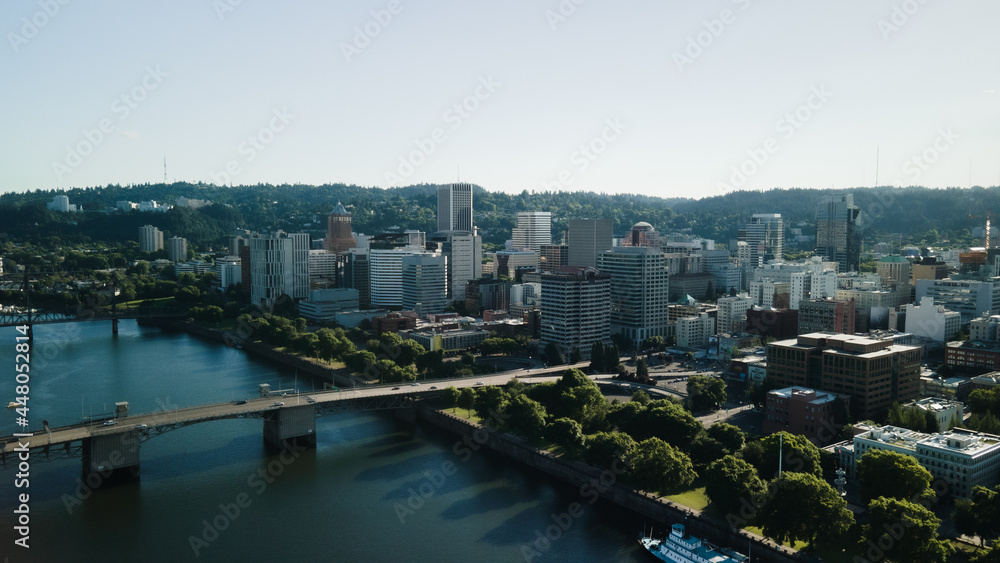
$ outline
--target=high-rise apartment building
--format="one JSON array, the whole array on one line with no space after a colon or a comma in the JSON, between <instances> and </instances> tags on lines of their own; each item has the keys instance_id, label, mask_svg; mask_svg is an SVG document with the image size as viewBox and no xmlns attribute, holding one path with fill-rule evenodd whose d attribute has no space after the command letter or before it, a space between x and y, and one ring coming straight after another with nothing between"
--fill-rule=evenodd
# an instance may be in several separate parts
<instances>
[{"instance_id":1,"label":"high-rise apartment building","mask_svg":"<svg viewBox=\"0 0 1000 563\"><path fill-rule=\"evenodd\" d=\"M517 225L512 232L513 249L518 250L528 250L538 252L541 246L551 244L551 212L530 211L530 212L517 212Z\"/></svg>"},{"instance_id":2,"label":"high-rise apartment building","mask_svg":"<svg viewBox=\"0 0 1000 563\"><path fill-rule=\"evenodd\" d=\"M669 295L668 274L665 266L662 249L640 246L611 248L598 254L598 270L611 276L611 306L610 329L612 334L619 334L629 339L637 349L650 336L667 336Z\"/></svg>"},{"instance_id":3,"label":"high-rise apartment building","mask_svg":"<svg viewBox=\"0 0 1000 563\"><path fill-rule=\"evenodd\" d=\"M140 249L144 252L154 252L164 248L164 241L163 232L151 225L146 225L139 228L139 237Z\"/></svg>"},{"instance_id":4,"label":"high-rise apartment building","mask_svg":"<svg viewBox=\"0 0 1000 563\"><path fill-rule=\"evenodd\" d=\"M438 186L438 231L473 231L473 188L471 184L463 183L457 183L442 186Z\"/></svg>"},{"instance_id":5,"label":"high-rise apartment building","mask_svg":"<svg viewBox=\"0 0 1000 563\"><path fill-rule=\"evenodd\" d=\"M402 308L406 310L413 310L420 316L442 312L448 307L447 290L448 278L447 257L439 254L425 253L420 253L402 257Z\"/></svg>"},{"instance_id":6,"label":"high-rise apartment building","mask_svg":"<svg viewBox=\"0 0 1000 563\"><path fill-rule=\"evenodd\" d=\"M224 290L232 286L242 282L242 268L241 259L236 256L227 256L216 259L215 267L215 271L221 287Z\"/></svg>"},{"instance_id":7,"label":"high-rise apartment building","mask_svg":"<svg viewBox=\"0 0 1000 563\"><path fill-rule=\"evenodd\" d=\"M175 236L168 239L167 250L168 256L168 260L175 262L187 261L187 242L186 238L178 237Z\"/></svg>"},{"instance_id":8,"label":"high-rise apartment building","mask_svg":"<svg viewBox=\"0 0 1000 563\"><path fill-rule=\"evenodd\" d=\"M568 265L580 267L597 267L597 254L613 247L612 222L608 219L569 219L566 242L569 247Z\"/></svg>"},{"instance_id":9,"label":"high-rise apartment building","mask_svg":"<svg viewBox=\"0 0 1000 563\"><path fill-rule=\"evenodd\" d=\"M583 359L589 359L592 343L610 341L610 302L611 280L610 275L600 272L593 268L579 268L570 272L548 273L541 275L541 332L540 345L543 349L550 342L559 346L565 356L570 355L575 347L579 350Z\"/></svg>"},{"instance_id":10,"label":"high-rise apartment building","mask_svg":"<svg viewBox=\"0 0 1000 563\"><path fill-rule=\"evenodd\" d=\"M677 346L685 348L704 348L708 346L710 337L715 334L716 319L704 311L697 316L687 317L683 317L677 320Z\"/></svg>"},{"instance_id":11,"label":"high-rise apartment building","mask_svg":"<svg viewBox=\"0 0 1000 563\"><path fill-rule=\"evenodd\" d=\"M329 252L336 253L344 252L356 246L356 242L352 235L351 215L346 210L339 201L337 205L327 218L327 231L326 238L324 242L324 249Z\"/></svg>"},{"instance_id":12,"label":"high-rise apartment building","mask_svg":"<svg viewBox=\"0 0 1000 563\"><path fill-rule=\"evenodd\" d=\"M729 333L742 331L746 324L747 312L753 305L753 301L746 293L732 297L723 297L718 299L717 304L718 311L717 316L717 329L718 333Z\"/></svg>"},{"instance_id":13,"label":"high-rise apartment building","mask_svg":"<svg viewBox=\"0 0 1000 563\"><path fill-rule=\"evenodd\" d=\"M816 216L816 254L830 261L839 263L839 272L859 271L860 256L860 232L859 228L860 209L854 205L853 194L823 196L817 207Z\"/></svg>"},{"instance_id":14,"label":"high-rise apartment building","mask_svg":"<svg viewBox=\"0 0 1000 563\"><path fill-rule=\"evenodd\" d=\"M761 267L769 260L783 261L783 221L780 214L754 214L744 228L738 231L739 240L746 241L749 253L749 262L753 268Z\"/></svg>"},{"instance_id":15,"label":"high-rise apartment building","mask_svg":"<svg viewBox=\"0 0 1000 563\"><path fill-rule=\"evenodd\" d=\"M309 263L310 235L303 233L288 233L278 231L269 236L258 235L249 239L249 246L251 277L251 303L268 308L272 307L277 299L284 295L296 300L307 299L309 289Z\"/></svg>"},{"instance_id":16,"label":"high-rise apartment building","mask_svg":"<svg viewBox=\"0 0 1000 563\"><path fill-rule=\"evenodd\" d=\"M779 387L798 386L849 395L851 411L856 419L867 419L881 417L893 401L904 403L919 397L921 347L895 345L889 340L877 340L845 334L807 333L792 339L772 342L767 345L767 379Z\"/></svg>"}]
</instances>

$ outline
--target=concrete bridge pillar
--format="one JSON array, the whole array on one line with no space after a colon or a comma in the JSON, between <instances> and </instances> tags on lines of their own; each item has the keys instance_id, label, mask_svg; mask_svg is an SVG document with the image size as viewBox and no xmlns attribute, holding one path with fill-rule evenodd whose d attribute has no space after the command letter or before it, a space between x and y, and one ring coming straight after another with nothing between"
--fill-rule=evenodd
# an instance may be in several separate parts
<instances>
[{"instance_id":1,"label":"concrete bridge pillar","mask_svg":"<svg viewBox=\"0 0 1000 563\"><path fill-rule=\"evenodd\" d=\"M119 331L119 319L115 318L111 319L112 325L112 334L116 336L118 335Z\"/></svg>"},{"instance_id":2,"label":"concrete bridge pillar","mask_svg":"<svg viewBox=\"0 0 1000 563\"><path fill-rule=\"evenodd\" d=\"M265 444L269 447L275 449L286 449L286 442L292 442L300 446L315 448L316 444L315 429L315 408L309 404L301 406L280 407L266 413L263 419L263 435Z\"/></svg>"},{"instance_id":3,"label":"concrete bridge pillar","mask_svg":"<svg viewBox=\"0 0 1000 563\"><path fill-rule=\"evenodd\" d=\"M139 443L137 433L130 431L95 435L83 440L82 457L82 477L85 483L93 489L139 480L140 470Z\"/></svg>"}]
</instances>

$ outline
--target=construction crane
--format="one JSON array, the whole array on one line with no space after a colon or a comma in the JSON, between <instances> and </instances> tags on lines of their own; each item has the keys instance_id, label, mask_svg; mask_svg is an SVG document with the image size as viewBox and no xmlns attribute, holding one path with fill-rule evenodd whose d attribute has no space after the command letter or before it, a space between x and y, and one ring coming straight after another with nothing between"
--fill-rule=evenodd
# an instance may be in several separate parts
<instances>
[{"instance_id":1,"label":"construction crane","mask_svg":"<svg viewBox=\"0 0 1000 563\"><path fill-rule=\"evenodd\" d=\"M990 247L990 241L991 219L990 209L988 207L986 215L969 215L968 218L979 218L986 217L985 232L985 247L988 251Z\"/></svg>"}]
</instances>

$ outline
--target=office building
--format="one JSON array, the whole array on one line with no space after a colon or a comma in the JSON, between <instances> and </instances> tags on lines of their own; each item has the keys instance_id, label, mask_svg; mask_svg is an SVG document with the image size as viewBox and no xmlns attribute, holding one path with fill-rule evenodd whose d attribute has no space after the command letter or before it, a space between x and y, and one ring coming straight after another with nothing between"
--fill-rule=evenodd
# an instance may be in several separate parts
<instances>
[{"instance_id":1,"label":"office building","mask_svg":"<svg viewBox=\"0 0 1000 563\"><path fill-rule=\"evenodd\" d=\"M646 222L638 222L626 234L622 246L640 246L647 247L662 248L663 243L661 238L652 225Z\"/></svg>"},{"instance_id":2,"label":"office building","mask_svg":"<svg viewBox=\"0 0 1000 563\"><path fill-rule=\"evenodd\" d=\"M764 435L782 431L804 436L818 447L835 441L839 431L835 419L835 402L839 397L847 409L851 397L797 386L793 386L767 392L764 419L762 429Z\"/></svg>"},{"instance_id":3,"label":"office building","mask_svg":"<svg viewBox=\"0 0 1000 563\"><path fill-rule=\"evenodd\" d=\"M220 288L224 291L231 286L238 284L242 282L242 268L241 259L237 256L228 256L216 259L215 268L215 272L220 283Z\"/></svg>"},{"instance_id":4,"label":"office building","mask_svg":"<svg viewBox=\"0 0 1000 563\"><path fill-rule=\"evenodd\" d=\"M272 307L277 299L284 295L296 300L303 300L308 296L309 284L309 259L310 239L309 234L277 232L268 236L257 235L249 239L249 246L251 277L251 303L267 308Z\"/></svg>"},{"instance_id":5,"label":"office building","mask_svg":"<svg viewBox=\"0 0 1000 563\"><path fill-rule=\"evenodd\" d=\"M853 194L823 196L816 209L816 254L839 264L839 272L859 271L860 251L860 209L854 205Z\"/></svg>"},{"instance_id":6,"label":"office building","mask_svg":"<svg viewBox=\"0 0 1000 563\"><path fill-rule=\"evenodd\" d=\"M375 308L383 308L391 310L398 310L402 308L403 298L403 257L426 252L421 249L401 247L390 249L373 249L369 251L370 291L371 306Z\"/></svg>"},{"instance_id":7,"label":"office building","mask_svg":"<svg viewBox=\"0 0 1000 563\"><path fill-rule=\"evenodd\" d=\"M530 211L530 212L517 212L517 226L513 230L512 234L513 248L517 250L528 250L538 252L542 245L551 244L551 212Z\"/></svg>"},{"instance_id":8,"label":"office building","mask_svg":"<svg viewBox=\"0 0 1000 563\"><path fill-rule=\"evenodd\" d=\"M167 240L167 248L168 260L175 262L179 262L186 261L188 257L187 244L186 238L178 237L174 236Z\"/></svg>"},{"instance_id":9,"label":"office building","mask_svg":"<svg viewBox=\"0 0 1000 563\"><path fill-rule=\"evenodd\" d=\"M438 201L438 231L473 231L473 188L471 184L463 183L439 186L437 191Z\"/></svg>"},{"instance_id":10,"label":"office building","mask_svg":"<svg viewBox=\"0 0 1000 563\"><path fill-rule=\"evenodd\" d=\"M338 254L325 250L310 250L308 258L309 262L309 281L311 289L327 289L336 287L337 283L338 269L339 262L338 258Z\"/></svg>"},{"instance_id":11,"label":"office building","mask_svg":"<svg viewBox=\"0 0 1000 563\"><path fill-rule=\"evenodd\" d=\"M829 448L836 454L839 466L844 467L849 477L856 477L858 464L867 452L875 450L891 451L915 458L918 463L930 472L933 480L944 484L946 495L969 499L975 486L993 488L1000 484L1000 441L996 436L964 429L955 429L947 432L927 434L900 427L887 425L879 427L869 427L863 432L854 436L852 441L834 445Z\"/></svg>"},{"instance_id":12,"label":"office building","mask_svg":"<svg viewBox=\"0 0 1000 563\"><path fill-rule=\"evenodd\" d=\"M767 378L779 387L800 386L851 396L851 413L857 419L869 419L883 416L892 401L902 403L919 398L921 347L895 345L891 340L877 340L849 335L811 333L799 335L794 339L771 342L767 347Z\"/></svg>"},{"instance_id":13,"label":"office building","mask_svg":"<svg viewBox=\"0 0 1000 563\"><path fill-rule=\"evenodd\" d=\"M749 262L752 268L756 268L762 266L770 260L783 261L783 222L780 214L754 214L746 225L738 233L739 240L746 241L749 253Z\"/></svg>"},{"instance_id":14,"label":"office building","mask_svg":"<svg viewBox=\"0 0 1000 563\"><path fill-rule=\"evenodd\" d=\"M356 246L356 242L352 235L351 215L339 201L337 205L327 218L327 233L324 242L324 249L328 252L338 254L346 251Z\"/></svg>"},{"instance_id":15,"label":"office building","mask_svg":"<svg viewBox=\"0 0 1000 563\"><path fill-rule=\"evenodd\" d=\"M569 249L568 245L552 244L541 245L539 252L540 254L539 260L540 270L543 272L553 272L557 271L562 267L568 265L569 254Z\"/></svg>"},{"instance_id":16,"label":"office building","mask_svg":"<svg viewBox=\"0 0 1000 563\"><path fill-rule=\"evenodd\" d=\"M934 303L951 311L956 311L961 314L962 322L966 323L985 313L992 314L1000 313L1000 278L990 278L990 281L980 281L941 279L937 280L921 279L916 281L916 289L915 298L918 303L925 297L933 297Z\"/></svg>"},{"instance_id":17,"label":"office building","mask_svg":"<svg viewBox=\"0 0 1000 563\"><path fill-rule=\"evenodd\" d=\"M717 330L720 334L725 333L742 332L746 324L747 316L747 311L754 305L748 294L742 294L731 297L722 297L717 300L717 306L718 310L717 319Z\"/></svg>"},{"instance_id":18,"label":"office building","mask_svg":"<svg viewBox=\"0 0 1000 563\"><path fill-rule=\"evenodd\" d=\"M323 321L335 321L337 313L348 311L356 311L359 307L358 290L346 288L332 288L330 289L314 289L309 291L308 299L299 303L299 314L304 318Z\"/></svg>"},{"instance_id":19,"label":"office building","mask_svg":"<svg viewBox=\"0 0 1000 563\"><path fill-rule=\"evenodd\" d=\"M610 294L611 282L610 275L600 272L593 268L567 268L560 272L541 274L541 330L540 349L544 350L548 343L556 343L567 358L576 347L584 359L589 359L592 343L597 342L610 342Z\"/></svg>"},{"instance_id":20,"label":"office building","mask_svg":"<svg viewBox=\"0 0 1000 563\"><path fill-rule=\"evenodd\" d=\"M448 270L448 286L447 297L449 301L460 301L465 299L466 288L469 281L479 279L482 275L482 238L475 232L460 231L434 232L428 239L427 248L435 250L447 258Z\"/></svg>"},{"instance_id":21,"label":"office building","mask_svg":"<svg viewBox=\"0 0 1000 563\"><path fill-rule=\"evenodd\" d=\"M683 348L696 349L700 349L708 347L710 337L715 334L715 327L716 319L708 314L706 311L695 317L684 317L677 320L676 327L677 334L676 337L677 346Z\"/></svg>"},{"instance_id":22,"label":"office building","mask_svg":"<svg viewBox=\"0 0 1000 563\"><path fill-rule=\"evenodd\" d=\"M146 225L139 228L139 236L140 250L144 252L154 252L164 248L164 241L163 232L151 225Z\"/></svg>"},{"instance_id":23,"label":"office building","mask_svg":"<svg viewBox=\"0 0 1000 563\"><path fill-rule=\"evenodd\" d=\"M826 299L828 300L807 300L800 303L798 315L798 334L824 332L853 335L855 331L856 312L854 300L840 301Z\"/></svg>"},{"instance_id":24,"label":"office building","mask_svg":"<svg viewBox=\"0 0 1000 563\"><path fill-rule=\"evenodd\" d=\"M630 340L637 350L647 338L654 336L667 337L668 323L669 285L662 252L658 247L629 246L614 248L598 254L598 269L611 277L611 306L610 329L612 334L619 334Z\"/></svg>"},{"instance_id":25,"label":"office building","mask_svg":"<svg viewBox=\"0 0 1000 563\"><path fill-rule=\"evenodd\" d=\"M46 204L47 209L65 213L72 212L76 212L78 209L76 204L70 204L68 196L62 195L53 196L52 201Z\"/></svg>"},{"instance_id":26,"label":"office building","mask_svg":"<svg viewBox=\"0 0 1000 563\"><path fill-rule=\"evenodd\" d=\"M370 276L369 257L368 250L352 249L342 255L343 261L341 270L338 274L338 287L358 289L359 309L364 310L371 309Z\"/></svg>"},{"instance_id":27,"label":"office building","mask_svg":"<svg viewBox=\"0 0 1000 563\"><path fill-rule=\"evenodd\" d=\"M905 331L912 334L928 338L937 342L945 342L958 333L961 327L961 315L957 312L947 310L944 306L935 305L933 297L925 296L921 298L920 305L904 305L905 317Z\"/></svg>"},{"instance_id":28,"label":"office building","mask_svg":"<svg viewBox=\"0 0 1000 563\"><path fill-rule=\"evenodd\" d=\"M439 254L424 253L402 256L402 309L411 310L421 317L429 314L443 312L448 306L447 292L448 278L447 258Z\"/></svg>"},{"instance_id":29,"label":"office building","mask_svg":"<svg viewBox=\"0 0 1000 563\"><path fill-rule=\"evenodd\" d=\"M877 273L881 279L884 286L889 287L909 287L912 275L913 265L908 259L898 255L881 257L876 264Z\"/></svg>"},{"instance_id":30,"label":"office building","mask_svg":"<svg viewBox=\"0 0 1000 563\"><path fill-rule=\"evenodd\" d=\"M528 269L532 271L537 270L539 261L538 253L534 251L503 250L495 252L495 268L494 272L496 276L506 276L514 280L518 269Z\"/></svg>"},{"instance_id":31,"label":"office building","mask_svg":"<svg viewBox=\"0 0 1000 563\"><path fill-rule=\"evenodd\" d=\"M569 247L568 266L596 268L598 254L613 247L612 222L608 219L569 219L566 241Z\"/></svg>"}]
</instances>

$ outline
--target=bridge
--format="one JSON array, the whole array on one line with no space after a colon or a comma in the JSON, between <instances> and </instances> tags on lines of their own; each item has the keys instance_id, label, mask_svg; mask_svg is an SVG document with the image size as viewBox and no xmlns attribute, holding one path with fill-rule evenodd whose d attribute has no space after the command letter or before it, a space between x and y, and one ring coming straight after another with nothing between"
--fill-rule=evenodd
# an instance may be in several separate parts
<instances>
[{"instance_id":1,"label":"bridge","mask_svg":"<svg viewBox=\"0 0 1000 563\"><path fill-rule=\"evenodd\" d=\"M168 307L160 307L144 305L132 306L127 304L119 305L116 300L117 278L111 277L112 296L108 298L98 295L99 299L94 299L87 303L59 312L35 309L31 304L31 276L54 274L66 274L67 272L26 272L16 276L23 277L22 285L23 306L8 305L0 307L0 327L15 326L29 326L28 336L31 336L30 326L37 324L111 320L112 326L112 334L118 335L118 323L120 319L127 319L161 317L180 317L187 314L183 309ZM10 275L0 274L0 281Z\"/></svg>"},{"instance_id":2,"label":"bridge","mask_svg":"<svg viewBox=\"0 0 1000 563\"><path fill-rule=\"evenodd\" d=\"M457 379L385 386L280 395L276 394L244 401L217 403L135 415L125 414L57 428L45 428L5 437L0 452L0 469L16 468L20 461L30 460L35 462L81 456L84 482L105 483L138 478L140 465L139 446L142 442L170 431L194 424L216 420L250 418L263 419L263 440L271 449L283 449L292 444L316 447L315 419L320 416L350 411L396 409L412 406L415 399L438 396L448 385L458 388L504 385L513 376L508 373L474 379ZM538 375L518 378L526 385L558 380L566 366L559 366L560 375ZM606 375L588 376L592 379L611 377Z\"/></svg>"}]
</instances>

